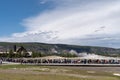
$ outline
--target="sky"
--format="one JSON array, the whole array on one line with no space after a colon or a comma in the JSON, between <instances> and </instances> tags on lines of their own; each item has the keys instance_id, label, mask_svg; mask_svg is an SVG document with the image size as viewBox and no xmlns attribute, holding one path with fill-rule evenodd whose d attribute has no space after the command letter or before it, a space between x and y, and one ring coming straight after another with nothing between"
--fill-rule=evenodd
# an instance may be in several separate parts
<instances>
[{"instance_id":1,"label":"sky","mask_svg":"<svg viewBox=\"0 0 120 80\"><path fill-rule=\"evenodd\" d=\"M0 0L0 42L38 42L43 43L64 44L83 45L92 46L100 46L107 47L120 48L120 0Z\"/></svg>"}]
</instances>

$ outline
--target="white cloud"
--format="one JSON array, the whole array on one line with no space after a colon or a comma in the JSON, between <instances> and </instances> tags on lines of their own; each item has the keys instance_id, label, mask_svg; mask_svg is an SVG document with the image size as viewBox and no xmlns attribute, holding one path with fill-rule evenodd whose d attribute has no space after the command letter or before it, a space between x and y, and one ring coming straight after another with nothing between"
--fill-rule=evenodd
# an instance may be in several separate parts
<instances>
[{"instance_id":1,"label":"white cloud","mask_svg":"<svg viewBox=\"0 0 120 80\"><path fill-rule=\"evenodd\" d=\"M40 0L40 4L44 4L48 1L45 0Z\"/></svg>"},{"instance_id":2,"label":"white cloud","mask_svg":"<svg viewBox=\"0 0 120 80\"><path fill-rule=\"evenodd\" d=\"M119 14L120 12L120 1L118 0L97 0L90 0L92 1L86 0L49 0L51 1L54 3L55 8L41 13L39 15L24 19L22 25L24 25L27 31L26 31L22 33L14 33L11 38L4 38L0 39L0 40L11 41L22 41L43 42L58 43L62 43L84 45L91 45L104 46L108 46L120 47L120 45L117 45L115 46L113 41L114 39L117 43L120 37L120 36L116 36L120 34L120 26L119 28L120 22L119 24L120 18ZM114 45L109 45L109 44L113 44Z\"/></svg>"}]
</instances>

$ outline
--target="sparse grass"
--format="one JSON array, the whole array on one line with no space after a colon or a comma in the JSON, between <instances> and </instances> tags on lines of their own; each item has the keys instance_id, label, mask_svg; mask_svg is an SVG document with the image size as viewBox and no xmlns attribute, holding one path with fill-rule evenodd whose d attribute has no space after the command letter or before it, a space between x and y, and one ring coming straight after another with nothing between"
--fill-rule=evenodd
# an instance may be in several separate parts
<instances>
[{"instance_id":1,"label":"sparse grass","mask_svg":"<svg viewBox=\"0 0 120 80\"><path fill-rule=\"evenodd\" d=\"M3 70L3 72L0 71L0 80L120 80L120 77L118 76L114 76L112 72L98 71L91 70L91 73L90 70L81 69L77 68L70 68L58 66L38 66L22 65L0 65L0 70ZM10 70L13 70L12 74L10 71ZM17 71L17 73L15 72L14 71ZM24 73L25 70L25 75ZM30 73L28 72L31 71ZM43 74L46 73L48 74ZM36 73L38 74L35 74Z\"/></svg>"},{"instance_id":2,"label":"sparse grass","mask_svg":"<svg viewBox=\"0 0 120 80\"><path fill-rule=\"evenodd\" d=\"M0 80L120 80L118 78L112 77L106 77L92 78L78 78L69 76L55 75L42 74L38 75L28 74L14 74L4 73L0 73Z\"/></svg>"},{"instance_id":3,"label":"sparse grass","mask_svg":"<svg viewBox=\"0 0 120 80\"><path fill-rule=\"evenodd\" d=\"M27 68L32 66L24 65L0 65L0 69L4 69L17 68Z\"/></svg>"},{"instance_id":4,"label":"sparse grass","mask_svg":"<svg viewBox=\"0 0 120 80\"><path fill-rule=\"evenodd\" d=\"M81 80L79 78L71 77L67 76L55 75L41 74L39 75L31 74L13 74L3 73L1 74L0 72L0 80Z\"/></svg>"}]
</instances>

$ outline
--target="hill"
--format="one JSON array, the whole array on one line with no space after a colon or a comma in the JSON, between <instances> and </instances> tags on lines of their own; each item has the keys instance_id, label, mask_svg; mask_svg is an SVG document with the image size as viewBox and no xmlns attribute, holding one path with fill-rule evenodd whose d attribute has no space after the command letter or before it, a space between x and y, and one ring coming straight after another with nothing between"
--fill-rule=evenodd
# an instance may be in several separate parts
<instances>
[{"instance_id":1,"label":"hill","mask_svg":"<svg viewBox=\"0 0 120 80\"><path fill-rule=\"evenodd\" d=\"M84 52L89 53L93 53L106 56L119 56L120 54L120 49L111 48L105 47L88 46L82 46L74 45L60 44L53 44L39 43L34 43L36 42L32 43L33 42L29 43L16 43L4 42L0 42L0 52L5 51L6 51L13 49L11 50L15 49L13 47L15 44L17 47L17 48L21 46L22 46L28 50L28 51L43 52L47 54L54 53L60 54L61 53L66 52L66 53L71 51L71 50L79 54L80 53Z\"/></svg>"}]
</instances>

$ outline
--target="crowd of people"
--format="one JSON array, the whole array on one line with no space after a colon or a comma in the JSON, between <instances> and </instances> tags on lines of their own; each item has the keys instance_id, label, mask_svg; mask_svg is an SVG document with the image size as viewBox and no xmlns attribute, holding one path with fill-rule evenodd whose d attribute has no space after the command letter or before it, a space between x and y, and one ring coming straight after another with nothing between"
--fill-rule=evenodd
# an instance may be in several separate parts
<instances>
[{"instance_id":1,"label":"crowd of people","mask_svg":"<svg viewBox=\"0 0 120 80\"><path fill-rule=\"evenodd\" d=\"M68 58L62 59L51 59L37 58L39 59L31 58L2 58L1 57L0 62L2 65L2 61L11 62L25 64L30 63L31 64L35 64L33 63L38 64L43 64L41 63L46 64L50 64L54 63L59 64L120 64L120 60L118 59L72 59Z\"/></svg>"}]
</instances>

